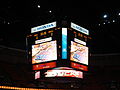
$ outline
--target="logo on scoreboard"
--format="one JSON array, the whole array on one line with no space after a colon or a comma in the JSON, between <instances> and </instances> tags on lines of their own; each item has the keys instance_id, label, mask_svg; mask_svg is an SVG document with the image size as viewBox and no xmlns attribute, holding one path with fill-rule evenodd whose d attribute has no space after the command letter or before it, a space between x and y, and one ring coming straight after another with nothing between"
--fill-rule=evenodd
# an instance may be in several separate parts
<instances>
[{"instance_id":1,"label":"logo on scoreboard","mask_svg":"<svg viewBox=\"0 0 120 90\"><path fill-rule=\"evenodd\" d=\"M56 27L56 22L51 22L53 23L50 23L39 26L32 28L31 29L31 33L33 33L41 31L52 28Z\"/></svg>"},{"instance_id":2,"label":"logo on scoreboard","mask_svg":"<svg viewBox=\"0 0 120 90\"><path fill-rule=\"evenodd\" d=\"M73 28L74 29L87 35L89 35L89 31L86 29L78 25L71 22L71 28Z\"/></svg>"}]
</instances>

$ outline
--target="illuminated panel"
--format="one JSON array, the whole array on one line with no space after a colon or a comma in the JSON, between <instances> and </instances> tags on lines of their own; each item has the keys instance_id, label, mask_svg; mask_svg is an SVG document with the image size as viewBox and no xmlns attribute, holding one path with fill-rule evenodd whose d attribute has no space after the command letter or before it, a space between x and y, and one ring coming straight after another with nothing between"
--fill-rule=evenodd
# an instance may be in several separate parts
<instances>
[{"instance_id":1,"label":"illuminated panel","mask_svg":"<svg viewBox=\"0 0 120 90\"><path fill-rule=\"evenodd\" d=\"M88 71L88 67L84 65L81 65L77 63L71 62L71 67L74 68L79 69L84 71Z\"/></svg>"},{"instance_id":2,"label":"illuminated panel","mask_svg":"<svg viewBox=\"0 0 120 90\"><path fill-rule=\"evenodd\" d=\"M54 70L74 70L72 68L66 67L58 67L54 68Z\"/></svg>"},{"instance_id":3,"label":"illuminated panel","mask_svg":"<svg viewBox=\"0 0 120 90\"><path fill-rule=\"evenodd\" d=\"M33 70L37 70L44 69L52 68L56 67L56 62L48 62L50 63L45 63L41 64L33 65Z\"/></svg>"},{"instance_id":4,"label":"illuminated panel","mask_svg":"<svg viewBox=\"0 0 120 90\"><path fill-rule=\"evenodd\" d=\"M89 31L86 29L78 25L71 22L71 28L73 28L74 29L87 35L89 35Z\"/></svg>"},{"instance_id":5,"label":"illuminated panel","mask_svg":"<svg viewBox=\"0 0 120 90\"><path fill-rule=\"evenodd\" d=\"M88 47L82 45L74 42L72 40L71 43L71 47L70 56L70 60L73 61L77 62L88 65Z\"/></svg>"},{"instance_id":6,"label":"illuminated panel","mask_svg":"<svg viewBox=\"0 0 120 90\"><path fill-rule=\"evenodd\" d=\"M55 60L57 60L57 48L56 41L52 41L50 42L46 42L41 44L33 45L32 46L32 64L44 62Z\"/></svg>"},{"instance_id":7,"label":"illuminated panel","mask_svg":"<svg viewBox=\"0 0 120 90\"><path fill-rule=\"evenodd\" d=\"M67 59L67 28L62 28L62 59Z\"/></svg>"},{"instance_id":8,"label":"illuminated panel","mask_svg":"<svg viewBox=\"0 0 120 90\"><path fill-rule=\"evenodd\" d=\"M35 79L41 78L40 77L40 71L35 71Z\"/></svg>"},{"instance_id":9,"label":"illuminated panel","mask_svg":"<svg viewBox=\"0 0 120 90\"><path fill-rule=\"evenodd\" d=\"M45 77L70 77L83 78L83 72L74 70L49 70L44 74L46 74Z\"/></svg>"},{"instance_id":10,"label":"illuminated panel","mask_svg":"<svg viewBox=\"0 0 120 90\"><path fill-rule=\"evenodd\" d=\"M86 45L86 42L83 41L76 38L74 38L74 41L81 44Z\"/></svg>"},{"instance_id":11,"label":"illuminated panel","mask_svg":"<svg viewBox=\"0 0 120 90\"><path fill-rule=\"evenodd\" d=\"M33 33L41 31L52 28L56 27L56 22L51 22L53 23L50 23L39 26L32 28L31 29L31 33Z\"/></svg>"},{"instance_id":12,"label":"illuminated panel","mask_svg":"<svg viewBox=\"0 0 120 90\"><path fill-rule=\"evenodd\" d=\"M45 42L53 40L52 39L52 37L48 37L50 38L40 39L42 40L37 40L36 39L35 44L37 44Z\"/></svg>"}]
</instances>

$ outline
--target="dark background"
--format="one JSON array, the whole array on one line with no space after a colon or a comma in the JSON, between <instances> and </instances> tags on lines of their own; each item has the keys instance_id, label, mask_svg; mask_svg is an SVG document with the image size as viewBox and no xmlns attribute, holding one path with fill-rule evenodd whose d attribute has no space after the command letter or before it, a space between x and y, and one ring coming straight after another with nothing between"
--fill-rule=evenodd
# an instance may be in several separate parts
<instances>
[{"instance_id":1,"label":"dark background","mask_svg":"<svg viewBox=\"0 0 120 90\"><path fill-rule=\"evenodd\" d=\"M91 35L92 39L90 46L91 53L120 53L120 45L119 41L120 37L119 33L120 27L120 15L119 17L120 9L118 4L117 6L117 2L108 2L106 1L102 2L96 1L98 2L90 1L86 1L82 2L76 1L62 1L40 0L23 0L25 1L19 0L7 0L5 1L0 1L0 45L3 45L9 47L26 50L26 36L29 31L33 27L55 21L66 20L73 22L89 30ZM108 16L107 18L103 18L104 13L105 14L109 15ZM38 6L39 4L40 8ZM112 21L116 20L115 21L115 22Z\"/></svg>"}]
</instances>

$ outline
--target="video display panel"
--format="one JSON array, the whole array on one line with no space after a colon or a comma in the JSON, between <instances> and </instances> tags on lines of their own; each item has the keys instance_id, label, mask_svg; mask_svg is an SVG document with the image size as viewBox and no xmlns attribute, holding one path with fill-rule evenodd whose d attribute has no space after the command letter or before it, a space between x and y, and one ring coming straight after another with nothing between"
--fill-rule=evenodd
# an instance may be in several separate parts
<instances>
[{"instance_id":1,"label":"video display panel","mask_svg":"<svg viewBox=\"0 0 120 90\"><path fill-rule=\"evenodd\" d=\"M57 67L52 70L74 70L72 68L68 67Z\"/></svg>"},{"instance_id":2,"label":"video display panel","mask_svg":"<svg viewBox=\"0 0 120 90\"><path fill-rule=\"evenodd\" d=\"M67 59L67 28L62 28L62 59Z\"/></svg>"},{"instance_id":3,"label":"video display panel","mask_svg":"<svg viewBox=\"0 0 120 90\"><path fill-rule=\"evenodd\" d=\"M56 41L52 41L43 43L40 44L32 45L32 64L45 62L55 60L57 60L57 46Z\"/></svg>"},{"instance_id":4,"label":"video display panel","mask_svg":"<svg viewBox=\"0 0 120 90\"><path fill-rule=\"evenodd\" d=\"M50 63L46 63L33 65L33 70L38 70L45 69L52 68L56 67L56 62L48 62Z\"/></svg>"},{"instance_id":5,"label":"video display panel","mask_svg":"<svg viewBox=\"0 0 120 90\"><path fill-rule=\"evenodd\" d=\"M83 78L83 72L74 70L58 70L54 69L56 70L52 69L54 70L47 70L47 72L45 72L45 77L70 77Z\"/></svg>"},{"instance_id":6,"label":"video display panel","mask_svg":"<svg viewBox=\"0 0 120 90\"><path fill-rule=\"evenodd\" d=\"M35 79L41 78L40 77L40 71L35 71Z\"/></svg>"},{"instance_id":7,"label":"video display panel","mask_svg":"<svg viewBox=\"0 0 120 90\"><path fill-rule=\"evenodd\" d=\"M88 47L82 45L75 42L71 41L71 45L70 56L70 60L73 61L84 64L88 65Z\"/></svg>"},{"instance_id":8,"label":"video display panel","mask_svg":"<svg viewBox=\"0 0 120 90\"><path fill-rule=\"evenodd\" d=\"M88 66L82 65L77 63L71 62L71 67L74 68L79 69L84 71L88 71Z\"/></svg>"}]
</instances>

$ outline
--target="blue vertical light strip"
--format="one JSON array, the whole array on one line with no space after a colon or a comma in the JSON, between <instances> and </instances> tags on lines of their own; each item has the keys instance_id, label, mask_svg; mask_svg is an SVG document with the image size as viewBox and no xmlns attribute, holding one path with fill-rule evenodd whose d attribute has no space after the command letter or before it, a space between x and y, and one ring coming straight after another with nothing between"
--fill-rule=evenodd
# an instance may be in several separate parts
<instances>
[{"instance_id":1,"label":"blue vertical light strip","mask_svg":"<svg viewBox=\"0 0 120 90\"><path fill-rule=\"evenodd\" d=\"M67 59L67 28L62 28L62 59Z\"/></svg>"}]
</instances>

